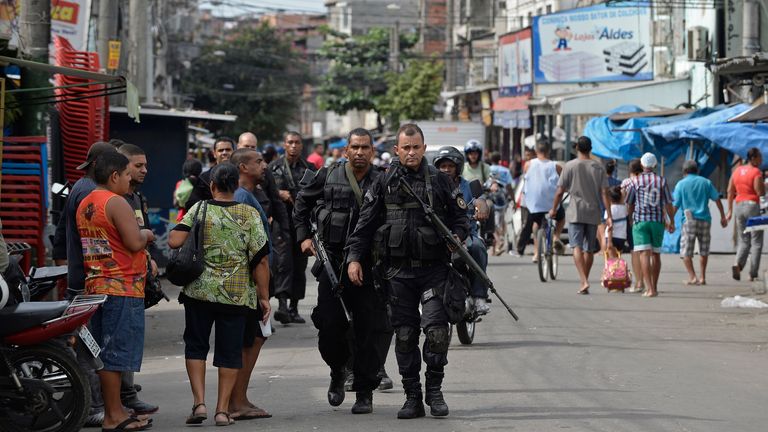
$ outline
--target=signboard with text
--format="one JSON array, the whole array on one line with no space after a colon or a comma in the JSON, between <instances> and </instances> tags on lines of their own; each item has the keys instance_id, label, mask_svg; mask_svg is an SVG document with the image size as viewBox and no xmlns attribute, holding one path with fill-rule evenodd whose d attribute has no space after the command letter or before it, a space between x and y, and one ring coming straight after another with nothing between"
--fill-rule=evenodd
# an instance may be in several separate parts
<instances>
[{"instance_id":1,"label":"signboard with text","mask_svg":"<svg viewBox=\"0 0 768 432\"><path fill-rule=\"evenodd\" d=\"M570 10L553 14L535 17L533 23L534 83L552 83L653 80L653 68L651 39L651 9L646 5L609 6L603 5Z\"/></svg>"},{"instance_id":2,"label":"signboard with text","mask_svg":"<svg viewBox=\"0 0 768 432\"><path fill-rule=\"evenodd\" d=\"M88 32L91 7L91 0L51 0L51 41L56 36L60 36L66 39L76 51L87 51Z\"/></svg>"},{"instance_id":3,"label":"signboard with text","mask_svg":"<svg viewBox=\"0 0 768 432\"><path fill-rule=\"evenodd\" d=\"M503 97L512 96L530 95L532 91L532 61L531 28L500 36L499 41L499 95Z\"/></svg>"}]
</instances>

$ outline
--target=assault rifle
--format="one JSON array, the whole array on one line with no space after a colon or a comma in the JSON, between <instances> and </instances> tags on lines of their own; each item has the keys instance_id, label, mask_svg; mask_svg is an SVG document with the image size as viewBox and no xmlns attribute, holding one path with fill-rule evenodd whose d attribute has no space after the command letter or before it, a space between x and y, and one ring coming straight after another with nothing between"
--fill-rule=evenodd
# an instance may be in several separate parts
<instances>
[{"instance_id":1,"label":"assault rifle","mask_svg":"<svg viewBox=\"0 0 768 432\"><path fill-rule=\"evenodd\" d=\"M318 258L321 262L327 275L331 284L331 288L333 293L339 300L345 315L348 322L352 322L352 318L341 296L343 289L341 282L334 269L332 262L323 242L319 237L317 232L313 233L312 241Z\"/></svg>"},{"instance_id":2,"label":"assault rifle","mask_svg":"<svg viewBox=\"0 0 768 432\"><path fill-rule=\"evenodd\" d=\"M438 232L451 252L457 252L463 260L475 274L476 276L481 278L491 291L501 302L516 321L519 320L518 316L497 292L492 281L472 257L461 242L457 240L446 226L437 215L432 207L417 195L410 185L405 181L403 177L398 177L399 186L420 204L428 220Z\"/></svg>"}]
</instances>

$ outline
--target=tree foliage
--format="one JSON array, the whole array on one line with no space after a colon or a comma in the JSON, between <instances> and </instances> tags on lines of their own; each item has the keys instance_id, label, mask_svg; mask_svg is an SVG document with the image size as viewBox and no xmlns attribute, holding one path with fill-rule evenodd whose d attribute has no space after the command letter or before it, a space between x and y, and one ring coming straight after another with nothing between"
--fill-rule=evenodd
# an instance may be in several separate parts
<instances>
[{"instance_id":1,"label":"tree foliage","mask_svg":"<svg viewBox=\"0 0 768 432\"><path fill-rule=\"evenodd\" d=\"M190 97L195 108L216 112L230 112L238 116L236 123L225 125L225 131L231 134L248 130L253 132L261 139L279 139L289 123L297 117L301 100L303 86L311 81L306 64L292 49L290 42L282 37L276 30L266 24L237 30L222 42L211 43L204 46L202 53L181 76L181 90Z\"/></svg>"},{"instance_id":2,"label":"tree foliage","mask_svg":"<svg viewBox=\"0 0 768 432\"><path fill-rule=\"evenodd\" d=\"M342 115L351 110L371 110L379 112L381 100L387 92L387 75L389 71L389 48L390 28L375 28L363 35L352 37L341 34L328 32L329 37L321 50L321 55L331 63L328 71L321 82L319 101L321 109L330 110ZM417 38L412 35L400 35L400 53L407 57L406 51L415 45Z\"/></svg>"},{"instance_id":3,"label":"tree foliage","mask_svg":"<svg viewBox=\"0 0 768 432\"><path fill-rule=\"evenodd\" d=\"M404 72L398 74L390 73L387 78L388 88L387 92L382 98L379 106L381 113L395 128L402 119L420 120L431 119L434 115L434 105L438 102L443 83L444 67L443 62L436 60L418 60L414 59L407 62Z\"/></svg>"}]
</instances>

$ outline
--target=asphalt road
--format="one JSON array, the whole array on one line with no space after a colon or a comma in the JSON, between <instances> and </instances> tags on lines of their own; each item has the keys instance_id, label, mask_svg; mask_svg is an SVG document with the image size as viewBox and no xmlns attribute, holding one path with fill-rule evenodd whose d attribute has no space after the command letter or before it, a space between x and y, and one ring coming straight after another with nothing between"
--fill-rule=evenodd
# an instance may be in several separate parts
<instances>
[{"instance_id":1,"label":"asphalt road","mask_svg":"<svg viewBox=\"0 0 768 432\"><path fill-rule=\"evenodd\" d=\"M529 258L492 257L488 271L501 293L522 319L516 324L495 301L492 312L478 327L474 345L462 347L454 334L443 391L452 413L445 419L398 420L395 415L404 400L391 351L386 368L397 382L394 390L374 394L374 414L353 416L349 411L355 396L350 393L341 408L329 407L325 394L329 380L328 370L316 350L316 332L311 325L277 326L277 333L266 343L249 388L253 401L273 414L274 418L245 421L234 424L230 431L460 431L495 430L544 431L765 431L768 426L768 310L721 309L721 297L752 294L749 282L734 283L728 274L733 256L712 256L708 287L683 287L684 272L678 258L665 256L658 298L650 299L634 294L608 294L594 281L590 296L577 295L577 278L570 257L561 257L560 278L555 282L541 283ZM174 300L148 311L144 367L135 381L143 385L142 399L161 405L153 431L182 431L192 400L183 360L183 311ZM212 415L215 404L215 368L208 373L209 420L202 428L213 428ZM315 298L312 293L299 308L307 319Z\"/></svg>"}]
</instances>

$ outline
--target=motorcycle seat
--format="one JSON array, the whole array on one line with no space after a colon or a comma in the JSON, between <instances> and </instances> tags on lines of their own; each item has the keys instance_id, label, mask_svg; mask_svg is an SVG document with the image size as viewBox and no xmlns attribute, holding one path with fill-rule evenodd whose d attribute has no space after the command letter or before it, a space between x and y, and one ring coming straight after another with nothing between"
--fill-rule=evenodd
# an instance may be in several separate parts
<instances>
[{"instance_id":1,"label":"motorcycle seat","mask_svg":"<svg viewBox=\"0 0 768 432\"><path fill-rule=\"evenodd\" d=\"M53 266L41 267L37 268L33 267L30 272L30 282L37 282L54 281L66 277L68 269L69 268L65 265L61 266Z\"/></svg>"},{"instance_id":2,"label":"motorcycle seat","mask_svg":"<svg viewBox=\"0 0 768 432\"><path fill-rule=\"evenodd\" d=\"M0 336L8 336L39 325L42 323L61 316L70 304L68 301L59 301L55 302L26 302L0 309Z\"/></svg>"}]
</instances>

